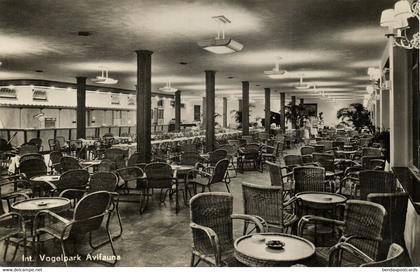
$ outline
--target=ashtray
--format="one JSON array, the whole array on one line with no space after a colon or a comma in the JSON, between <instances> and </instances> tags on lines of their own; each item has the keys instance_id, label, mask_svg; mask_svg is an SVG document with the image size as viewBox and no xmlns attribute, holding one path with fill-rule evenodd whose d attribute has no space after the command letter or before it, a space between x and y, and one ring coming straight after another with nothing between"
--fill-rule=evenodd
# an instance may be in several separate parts
<instances>
[{"instance_id":1,"label":"ashtray","mask_svg":"<svg viewBox=\"0 0 420 272\"><path fill-rule=\"evenodd\" d=\"M285 243L279 240L269 240L265 242L265 245L270 248L277 249L282 249L285 245Z\"/></svg>"},{"instance_id":2,"label":"ashtray","mask_svg":"<svg viewBox=\"0 0 420 272\"><path fill-rule=\"evenodd\" d=\"M328 201L330 201L334 198L330 197L324 197L323 200Z\"/></svg>"},{"instance_id":3,"label":"ashtray","mask_svg":"<svg viewBox=\"0 0 420 272\"><path fill-rule=\"evenodd\" d=\"M36 205L38 206L47 206L47 203L45 202L41 202Z\"/></svg>"}]
</instances>

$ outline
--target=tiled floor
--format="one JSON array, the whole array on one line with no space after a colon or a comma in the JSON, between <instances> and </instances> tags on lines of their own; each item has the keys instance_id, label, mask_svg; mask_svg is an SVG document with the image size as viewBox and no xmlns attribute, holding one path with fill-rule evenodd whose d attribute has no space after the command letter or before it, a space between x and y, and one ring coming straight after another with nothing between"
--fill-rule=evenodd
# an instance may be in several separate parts
<instances>
[{"instance_id":1,"label":"tiled floor","mask_svg":"<svg viewBox=\"0 0 420 272\"><path fill-rule=\"evenodd\" d=\"M189 266L192 242L189 224L189 208L184 206L181 200L181 211L176 215L173 203L168 200L164 205L160 205L158 200L159 194L155 194L154 200L150 202L147 210L143 214L139 214L137 203L121 203L120 208L123 223L124 231L122 236L114 242L117 254L122 258L115 266ZM270 184L268 170L266 170L262 173L254 171L245 172L232 179L230 186L234 199L234 213L240 213L243 211L242 202L241 183L245 182L257 184ZM50 256L59 256L61 251L59 243L48 242L45 246L46 254ZM22 252L19 252L15 262L6 264L13 266L33 266L35 263L22 262L20 258ZM81 244L77 247L82 249L82 253L88 253L90 249L87 238L83 241L77 241ZM98 266L103 265L98 263L82 261L77 263L71 263L70 266ZM111 255L111 251L108 244L96 252L106 255ZM226 191L224 184L217 184L211 189L214 191ZM43 262L41 266L63 266L62 262L53 263L51 262ZM234 226L237 236L240 235L240 224L235 222ZM113 229L116 229L117 223L116 218L113 218ZM4 246L0 245L0 256L3 256ZM98 234L98 237L105 237L104 234ZM294 153L297 151L289 151L288 153Z\"/></svg>"}]
</instances>

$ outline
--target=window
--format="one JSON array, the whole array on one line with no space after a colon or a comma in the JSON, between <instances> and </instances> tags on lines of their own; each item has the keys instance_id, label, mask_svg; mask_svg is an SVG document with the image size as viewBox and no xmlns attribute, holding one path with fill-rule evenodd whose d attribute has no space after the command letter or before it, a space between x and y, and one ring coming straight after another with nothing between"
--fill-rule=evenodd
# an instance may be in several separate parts
<instances>
[{"instance_id":1,"label":"window","mask_svg":"<svg viewBox=\"0 0 420 272\"><path fill-rule=\"evenodd\" d=\"M200 115L201 108L200 105L194 105L194 121L199 121L201 120Z\"/></svg>"},{"instance_id":2,"label":"window","mask_svg":"<svg viewBox=\"0 0 420 272\"><path fill-rule=\"evenodd\" d=\"M419 78L419 50L413 50L412 82L412 86L413 94L412 93L413 101L413 157L413 163L415 167L420 170L420 101Z\"/></svg>"}]
</instances>

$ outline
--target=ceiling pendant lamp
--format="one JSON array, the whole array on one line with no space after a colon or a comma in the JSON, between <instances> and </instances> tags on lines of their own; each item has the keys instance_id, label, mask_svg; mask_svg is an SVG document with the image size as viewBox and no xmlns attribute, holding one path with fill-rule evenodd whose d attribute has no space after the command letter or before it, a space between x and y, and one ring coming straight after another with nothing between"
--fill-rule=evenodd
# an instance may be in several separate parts
<instances>
[{"instance_id":1,"label":"ceiling pendant lamp","mask_svg":"<svg viewBox=\"0 0 420 272\"><path fill-rule=\"evenodd\" d=\"M108 69L103 67L98 67L101 68L101 75L96 77L96 78L91 79L92 82L102 84L114 84L118 83L118 80L114 79L109 77L108 73Z\"/></svg>"},{"instance_id":2,"label":"ceiling pendant lamp","mask_svg":"<svg viewBox=\"0 0 420 272\"><path fill-rule=\"evenodd\" d=\"M211 17L219 23L219 28L217 37L211 39L198 42L198 45L205 50L217 54L226 54L238 52L242 50L244 46L240 43L236 41L231 38L225 36L224 26L231 23L231 21L223 15L219 15L221 16L217 16Z\"/></svg>"},{"instance_id":3,"label":"ceiling pendant lamp","mask_svg":"<svg viewBox=\"0 0 420 272\"><path fill-rule=\"evenodd\" d=\"M278 79L283 77L287 72L286 70L280 70L280 63L279 63L281 58L279 57L275 63L275 67L273 69L268 71L264 71L264 74L268 76L269 78L274 79Z\"/></svg>"},{"instance_id":4,"label":"ceiling pendant lamp","mask_svg":"<svg viewBox=\"0 0 420 272\"><path fill-rule=\"evenodd\" d=\"M310 88L310 84L304 84L303 82L303 78L304 74L301 74L300 78L300 82L294 86L295 88L300 90L304 89L308 89Z\"/></svg>"},{"instance_id":5,"label":"ceiling pendant lamp","mask_svg":"<svg viewBox=\"0 0 420 272\"><path fill-rule=\"evenodd\" d=\"M165 86L160 88L159 87L159 91L166 92L175 92L178 90L175 88L171 87L171 82L167 82Z\"/></svg>"}]
</instances>

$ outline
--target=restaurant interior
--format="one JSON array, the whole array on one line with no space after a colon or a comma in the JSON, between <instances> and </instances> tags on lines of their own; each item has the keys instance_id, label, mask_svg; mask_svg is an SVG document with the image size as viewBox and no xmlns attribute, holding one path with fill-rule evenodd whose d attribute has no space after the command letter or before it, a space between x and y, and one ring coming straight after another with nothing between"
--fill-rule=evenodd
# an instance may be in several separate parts
<instances>
[{"instance_id":1,"label":"restaurant interior","mask_svg":"<svg viewBox=\"0 0 420 272\"><path fill-rule=\"evenodd\" d=\"M19 267L333 267L420 267L420 100L419 77L419 2L415 0L300 0L194 0L119 0L27 1L1 0L0 9L0 266Z\"/></svg>"}]
</instances>

